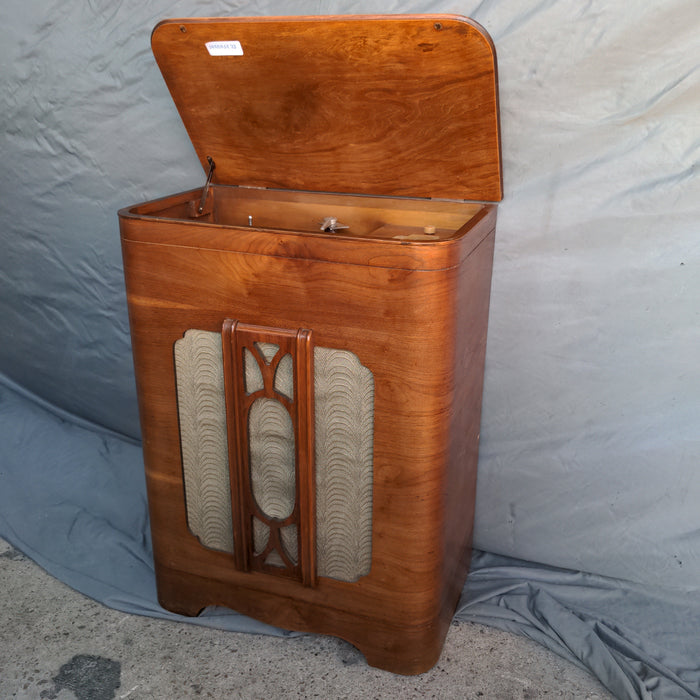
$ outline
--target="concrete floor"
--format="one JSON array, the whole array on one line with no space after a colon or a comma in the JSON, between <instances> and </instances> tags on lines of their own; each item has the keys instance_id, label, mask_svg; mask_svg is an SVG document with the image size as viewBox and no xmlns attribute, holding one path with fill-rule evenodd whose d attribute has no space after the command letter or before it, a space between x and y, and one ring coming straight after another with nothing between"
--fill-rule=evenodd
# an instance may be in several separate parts
<instances>
[{"instance_id":1,"label":"concrete floor","mask_svg":"<svg viewBox=\"0 0 700 700\"><path fill-rule=\"evenodd\" d=\"M423 698L514 699L559 698L602 700L612 697L593 677L528 639L472 623L452 623L440 662L429 672L417 677L402 677L368 667L363 658L351 645L333 638L309 635L289 639L226 632L125 614L102 606L57 581L4 541L0 542L0 699L63 700L177 700L185 698L249 699L304 698L397 698L404 700Z\"/></svg>"}]
</instances>

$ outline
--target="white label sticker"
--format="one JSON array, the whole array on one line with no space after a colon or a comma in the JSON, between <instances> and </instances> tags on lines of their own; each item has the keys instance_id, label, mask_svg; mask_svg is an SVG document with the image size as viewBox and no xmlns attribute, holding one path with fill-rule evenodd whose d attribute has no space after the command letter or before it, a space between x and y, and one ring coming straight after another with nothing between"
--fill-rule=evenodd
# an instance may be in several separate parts
<instances>
[{"instance_id":1,"label":"white label sticker","mask_svg":"<svg viewBox=\"0 0 700 700\"><path fill-rule=\"evenodd\" d=\"M240 41L210 41L205 44L208 51L211 56L243 56L243 50Z\"/></svg>"}]
</instances>

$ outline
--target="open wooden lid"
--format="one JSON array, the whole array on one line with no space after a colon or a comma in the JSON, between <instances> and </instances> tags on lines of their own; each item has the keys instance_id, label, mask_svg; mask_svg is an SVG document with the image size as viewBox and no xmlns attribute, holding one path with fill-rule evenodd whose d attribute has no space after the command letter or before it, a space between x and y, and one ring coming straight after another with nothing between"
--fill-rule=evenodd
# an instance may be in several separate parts
<instances>
[{"instance_id":1,"label":"open wooden lid","mask_svg":"<svg viewBox=\"0 0 700 700\"><path fill-rule=\"evenodd\" d=\"M173 19L158 23L152 34L153 52L201 162L208 171L207 156L215 160L214 183L313 191L490 201L502 199L502 187L495 49L485 30L469 19L456 16L398 15L261 18Z\"/></svg>"}]
</instances>

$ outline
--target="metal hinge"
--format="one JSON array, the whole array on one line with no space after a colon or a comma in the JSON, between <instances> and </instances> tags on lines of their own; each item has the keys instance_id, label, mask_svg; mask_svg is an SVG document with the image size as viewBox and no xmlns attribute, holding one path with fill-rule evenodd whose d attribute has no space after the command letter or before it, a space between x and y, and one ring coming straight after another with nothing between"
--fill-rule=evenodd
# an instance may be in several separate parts
<instances>
[{"instance_id":1,"label":"metal hinge","mask_svg":"<svg viewBox=\"0 0 700 700\"><path fill-rule=\"evenodd\" d=\"M202 217L211 213L212 209L212 204L211 197L207 207L207 201L211 182L213 174L215 168L215 164L213 160L210 156L206 156L209 168L205 184L204 184L199 202L190 200L187 205L189 217L194 218Z\"/></svg>"},{"instance_id":2,"label":"metal hinge","mask_svg":"<svg viewBox=\"0 0 700 700\"><path fill-rule=\"evenodd\" d=\"M213 160L210 156L207 156L207 161L209 164L209 169L198 208L197 213L201 215L204 211L204 205L205 205L208 193L214 170L215 170L215 164Z\"/></svg>"}]
</instances>

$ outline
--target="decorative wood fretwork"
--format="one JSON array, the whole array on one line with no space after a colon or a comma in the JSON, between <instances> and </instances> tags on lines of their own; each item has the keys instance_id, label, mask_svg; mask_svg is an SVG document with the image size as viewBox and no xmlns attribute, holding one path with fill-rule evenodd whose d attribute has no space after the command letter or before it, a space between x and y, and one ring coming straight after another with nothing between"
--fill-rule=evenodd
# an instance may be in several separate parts
<instances>
[{"instance_id":1,"label":"decorative wood fretwork","mask_svg":"<svg viewBox=\"0 0 700 700\"><path fill-rule=\"evenodd\" d=\"M250 325L227 319L222 328L223 360L227 418L232 504L237 504L233 509L234 560L242 571L255 570L296 578L306 585L314 585L316 576L315 550L313 367L312 331L279 329ZM266 425L275 425L274 438L261 448L252 430L263 415ZM288 382L289 372L277 371L292 362L292 382Z\"/></svg>"},{"instance_id":2,"label":"decorative wood fretwork","mask_svg":"<svg viewBox=\"0 0 700 700\"><path fill-rule=\"evenodd\" d=\"M371 567L372 533L374 382L372 373L351 351L313 346L314 385L314 413L315 537L316 575L353 583L369 573ZM182 466L188 527L204 547L234 553L229 460L221 333L189 328L174 344ZM251 458L251 489L258 506L269 516L282 521L291 514L296 502L296 484L294 428L289 412L278 400L264 397L252 403L248 423L248 439ZM281 348L276 343L256 343L258 358L247 348L243 349L243 369L246 394L265 389L259 356L269 365ZM285 353L275 369L273 389L289 399L294 400L294 368L291 354ZM298 560L298 536L296 523L279 529L285 554L295 565ZM269 542L270 528L258 518L253 519L253 549L259 555ZM266 557L267 564L285 567L284 561L275 549Z\"/></svg>"}]
</instances>

